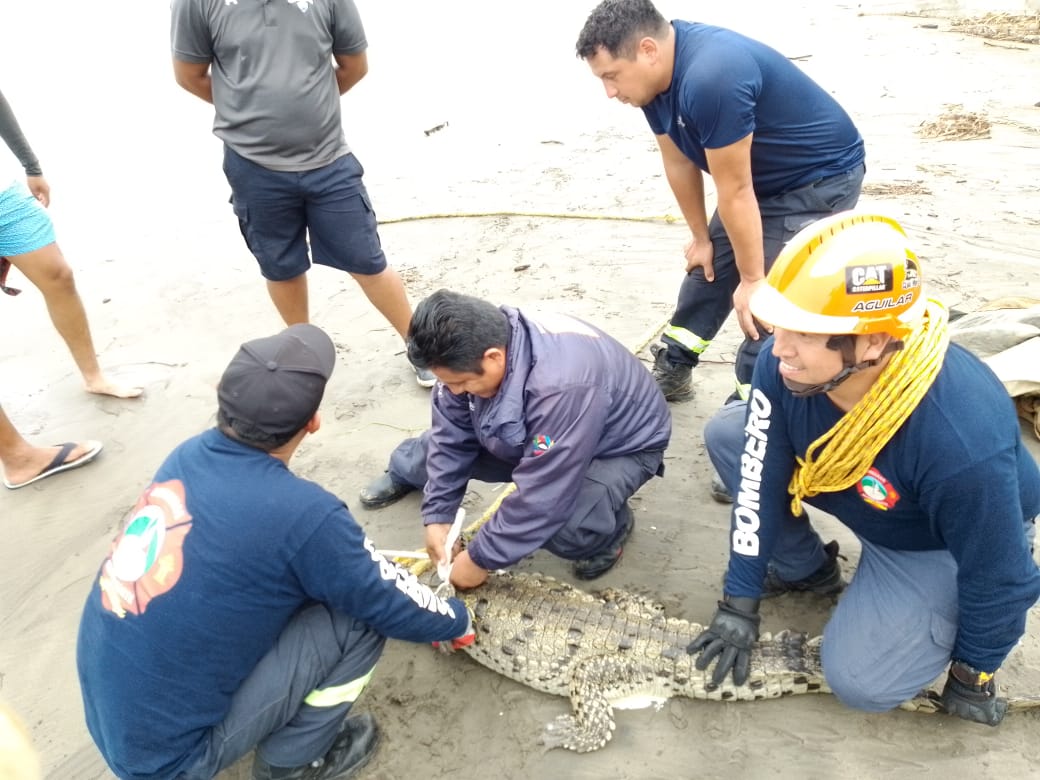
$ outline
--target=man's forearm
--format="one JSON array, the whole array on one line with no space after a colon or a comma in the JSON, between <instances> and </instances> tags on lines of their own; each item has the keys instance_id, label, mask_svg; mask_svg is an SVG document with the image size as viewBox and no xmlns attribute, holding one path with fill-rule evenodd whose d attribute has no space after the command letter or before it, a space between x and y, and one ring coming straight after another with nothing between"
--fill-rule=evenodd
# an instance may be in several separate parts
<instances>
[{"instance_id":1,"label":"man's forearm","mask_svg":"<svg viewBox=\"0 0 1040 780\"><path fill-rule=\"evenodd\" d=\"M212 86L212 79L208 73L202 76L182 77L177 78L177 84L190 93L211 104L213 103Z\"/></svg>"},{"instance_id":2,"label":"man's forearm","mask_svg":"<svg viewBox=\"0 0 1040 780\"><path fill-rule=\"evenodd\" d=\"M42 176L42 171L38 160L25 137L9 104L4 96L0 92L0 136L22 165L27 176Z\"/></svg>"},{"instance_id":3,"label":"man's forearm","mask_svg":"<svg viewBox=\"0 0 1040 780\"><path fill-rule=\"evenodd\" d=\"M757 200L753 188L747 187L732 193L719 192L718 211L734 251L735 259L742 281L753 282L765 277L763 240L761 216Z\"/></svg>"},{"instance_id":4,"label":"man's forearm","mask_svg":"<svg viewBox=\"0 0 1040 780\"><path fill-rule=\"evenodd\" d=\"M365 75L366 71L353 68L345 68L340 66L336 68L335 73L339 94L343 95L359 82Z\"/></svg>"}]
</instances>

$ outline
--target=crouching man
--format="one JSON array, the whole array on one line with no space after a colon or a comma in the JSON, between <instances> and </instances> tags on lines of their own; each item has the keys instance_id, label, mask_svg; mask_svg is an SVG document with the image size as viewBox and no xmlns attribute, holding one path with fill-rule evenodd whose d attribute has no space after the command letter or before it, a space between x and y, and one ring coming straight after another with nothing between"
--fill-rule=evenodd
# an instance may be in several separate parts
<instances>
[{"instance_id":1,"label":"crouching man","mask_svg":"<svg viewBox=\"0 0 1040 780\"><path fill-rule=\"evenodd\" d=\"M803 510L803 502L835 516L853 531L863 547L858 569L825 628L822 652L824 678L841 701L857 709L878 712L898 707L949 668L942 699L948 713L995 726L1005 715L1006 702L998 698L994 675L1025 630L1026 614L1040 594L1040 575L1031 550L1040 503L1040 470L1023 443L1013 404L995 375L973 355L948 341L946 309L923 296L921 267L900 225L882 216L845 212L812 224L790 240L750 304L754 316L773 328L773 338L757 359L749 402L722 408L704 432L709 454L736 501L732 512L730 554L723 599L709 628L688 647L702 670L717 658L713 679L720 683L731 670L738 685L748 677L749 650L758 635L760 599L790 591L836 592L844 585L833 545L824 546Z\"/></svg>"},{"instance_id":2,"label":"crouching man","mask_svg":"<svg viewBox=\"0 0 1040 780\"><path fill-rule=\"evenodd\" d=\"M289 471L289 461L305 437L320 430L319 405L336 360L330 337L310 324L296 324L274 336L243 343L219 383L217 426L183 443L169 455L123 525L89 595L80 624L77 660L88 729L112 770L120 778L160 780L209 779L255 748L253 780L349 778L376 750L378 731L371 714L347 715L370 679L387 637L420 642L455 639L471 633L466 607L456 599L443 600L378 554L341 499Z\"/></svg>"},{"instance_id":3,"label":"crouching man","mask_svg":"<svg viewBox=\"0 0 1040 780\"><path fill-rule=\"evenodd\" d=\"M432 397L432 427L419 437L404 441L392 454L387 472L361 492L362 505L372 508L387 505L414 490L424 488L422 511L428 553L435 562L444 560L447 534L471 478L489 482L514 482L516 486L453 564L451 581L457 588L472 588L485 581L489 570L509 567L541 547L574 563L574 574L581 579L599 578L616 564L635 522L627 500L650 478L663 473L663 453L670 439L671 423L666 401L649 372L621 343L591 325L563 314L527 312L441 289L419 304L411 321L408 355L415 365L430 368L440 382Z\"/></svg>"}]
</instances>

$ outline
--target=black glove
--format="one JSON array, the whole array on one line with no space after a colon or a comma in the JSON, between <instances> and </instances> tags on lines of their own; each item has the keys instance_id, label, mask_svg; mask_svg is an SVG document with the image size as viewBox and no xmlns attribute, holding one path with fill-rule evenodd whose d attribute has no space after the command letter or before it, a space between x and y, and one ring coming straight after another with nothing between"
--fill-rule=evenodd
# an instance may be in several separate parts
<instances>
[{"instance_id":1,"label":"black glove","mask_svg":"<svg viewBox=\"0 0 1040 780\"><path fill-rule=\"evenodd\" d=\"M726 596L723 601L718 602L718 608L710 626L691 642L686 649L689 654L701 653L695 663L696 668L703 671L717 655L719 659L712 676L712 683L719 686L732 668L735 685L743 685L749 676L750 666L750 649L759 636L760 617L758 613L759 599Z\"/></svg>"},{"instance_id":2,"label":"black glove","mask_svg":"<svg viewBox=\"0 0 1040 780\"><path fill-rule=\"evenodd\" d=\"M1007 700L997 697L997 687L992 674L980 672L964 662L954 661L951 665L942 694L942 705L946 712L964 719L992 726L999 725L1007 711Z\"/></svg>"}]
</instances>

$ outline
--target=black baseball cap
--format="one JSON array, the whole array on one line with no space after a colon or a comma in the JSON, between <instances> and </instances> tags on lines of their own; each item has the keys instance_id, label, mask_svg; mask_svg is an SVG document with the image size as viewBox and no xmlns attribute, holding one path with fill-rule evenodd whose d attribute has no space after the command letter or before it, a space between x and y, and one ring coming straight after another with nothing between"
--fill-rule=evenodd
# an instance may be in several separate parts
<instances>
[{"instance_id":1,"label":"black baseball cap","mask_svg":"<svg viewBox=\"0 0 1040 780\"><path fill-rule=\"evenodd\" d=\"M273 336L252 340L243 344L225 371L218 386L218 404L226 420L274 437L290 436L301 430L319 408L327 382L335 366L335 348L329 336L316 326L309 324L295 324Z\"/></svg>"}]
</instances>

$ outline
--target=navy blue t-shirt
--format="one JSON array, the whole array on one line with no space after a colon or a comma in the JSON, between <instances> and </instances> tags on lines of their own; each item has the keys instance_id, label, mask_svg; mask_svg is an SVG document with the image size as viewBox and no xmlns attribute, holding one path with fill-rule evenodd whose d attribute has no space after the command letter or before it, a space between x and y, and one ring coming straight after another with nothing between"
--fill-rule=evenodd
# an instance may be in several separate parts
<instances>
[{"instance_id":1,"label":"navy blue t-shirt","mask_svg":"<svg viewBox=\"0 0 1040 780\"><path fill-rule=\"evenodd\" d=\"M991 370L967 350L952 344L933 384L915 410L877 456L868 472L853 487L804 499L805 503L835 516L861 538L893 550L949 550L958 565L959 626L953 656L983 670L997 669L1024 631L1026 613L1040 595L1040 574L1027 546L1023 523L1040 513L1040 469L1022 441L1017 416L1008 394ZM726 594L758 598L782 519L791 516L789 487L797 454L803 458L810 444L833 427L844 413L824 394L797 399L783 384L769 338L757 357L745 427L745 447L741 462L740 487L734 509ZM757 517L756 540L740 533L754 526Z\"/></svg>"},{"instance_id":2,"label":"navy blue t-shirt","mask_svg":"<svg viewBox=\"0 0 1040 780\"><path fill-rule=\"evenodd\" d=\"M89 731L112 770L121 778L161 780L173 777L200 758L208 730L225 719L231 698L298 610L317 601L357 618L388 637L421 642L451 639L465 632L468 617L464 605L456 599L443 600L377 553L342 501L314 483L295 476L280 459L232 440L214 428L183 443L166 459L115 540L88 597L80 627L76 657Z\"/></svg>"},{"instance_id":3,"label":"navy blue t-shirt","mask_svg":"<svg viewBox=\"0 0 1040 780\"><path fill-rule=\"evenodd\" d=\"M866 159L862 138L851 119L838 102L783 55L764 44L724 28L675 20L675 62L670 88L642 109L654 134L669 136L681 151L699 167L710 174L704 150L727 147L752 133L751 164L754 189L759 198L770 197L832 175L850 171Z\"/></svg>"}]
</instances>

